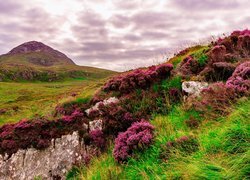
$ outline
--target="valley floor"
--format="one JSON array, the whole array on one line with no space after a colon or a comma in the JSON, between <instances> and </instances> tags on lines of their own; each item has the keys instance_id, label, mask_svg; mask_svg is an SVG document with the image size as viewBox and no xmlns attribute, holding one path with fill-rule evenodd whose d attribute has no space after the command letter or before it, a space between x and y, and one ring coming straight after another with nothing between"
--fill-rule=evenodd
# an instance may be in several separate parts
<instances>
[{"instance_id":1,"label":"valley floor","mask_svg":"<svg viewBox=\"0 0 250 180\"><path fill-rule=\"evenodd\" d=\"M57 105L66 101L70 101L88 97L92 96L94 93L103 83L99 78L98 80L92 79L76 79L60 82L0 82L0 126L6 123L19 121L25 118L29 119L35 116L50 116Z\"/></svg>"}]
</instances>

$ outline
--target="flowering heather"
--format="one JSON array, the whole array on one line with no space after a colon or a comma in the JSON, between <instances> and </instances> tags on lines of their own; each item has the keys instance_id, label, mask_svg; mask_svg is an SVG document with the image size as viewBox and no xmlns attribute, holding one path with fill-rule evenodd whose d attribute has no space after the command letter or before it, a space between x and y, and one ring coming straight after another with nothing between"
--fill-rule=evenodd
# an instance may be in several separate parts
<instances>
[{"instance_id":1,"label":"flowering heather","mask_svg":"<svg viewBox=\"0 0 250 180\"><path fill-rule=\"evenodd\" d=\"M101 130L97 129L95 130L93 130L89 132L90 136L91 139L94 144L98 147L102 149L105 148L106 143L105 139L105 135L104 134Z\"/></svg>"},{"instance_id":2,"label":"flowering heather","mask_svg":"<svg viewBox=\"0 0 250 180\"><path fill-rule=\"evenodd\" d=\"M124 132L119 134L117 138L115 140L115 146L113 152L114 157L117 162L123 162L127 160L128 158L132 156L134 150L141 150L147 147L152 143L153 139L153 134L154 128L150 123L143 120L142 121L133 123L130 128L129 128Z\"/></svg>"},{"instance_id":3,"label":"flowering heather","mask_svg":"<svg viewBox=\"0 0 250 180\"><path fill-rule=\"evenodd\" d=\"M111 104L106 107L102 109L100 109L102 115L103 123L103 130L105 134L111 135L115 135L122 131L126 130L131 124L137 120L137 119L132 116L132 114L128 113L126 109L125 109L121 106L117 104Z\"/></svg>"},{"instance_id":4,"label":"flowering heather","mask_svg":"<svg viewBox=\"0 0 250 180\"><path fill-rule=\"evenodd\" d=\"M182 62L181 62L179 70L182 75L185 76L189 76L193 74L196 74L199 70L200 68L198 62L191 56L186 57Z\"/></svg>"},{"instance_id":5,"label":"flowering heather","mask_svg":"<svg viewBox=\"0 0 250 180\"><path fill-rule=\"evenodd\" d=\"M206 114L210 116L215 116L225 114L227 114L229 109L225 108L235 101L238 96L234 88L230 87L225 84L221 82L217 83L212 83L209 87L202 90L199 98L191 96L189 97L188 102L192 107L190 108L193 108L198 111Z\"/></svg>"},{"instance_id":6,"label":"flowering heather","mask_svg":"<svg viewBox=\"0 0 250 180\"><path fill-rule=\"evenodd\" d=\"M47 147L50 145L50 141L55 138L59 138L63 135L71 133L74 131L86 131L84 123L87 123L86 116L85 118L79 110L75 110L70 116L64 116L64 118L51 121L47 120L43 118L36 118L31 121L25 119L15 124L8 124L0 127L0 154L6 153L10 155L18 151L18 149L25 149L31 147L37 148L38 149L42 149Z\"/></svg>"},{"instance_id":7,"label":"flowering heather","mask_svg":"<svg viewBox=\"0 0 250 180\"><path fill-rule=\"evenodd\" d=\"M63 116L63 118L62 119L66 122L70 122L78 119L83 117L83 113L81 112L77 109L75 109L73 113L71 115L67 115Z\"/></svg>"},{"instance_id":8,"label":"flowering heather","mask_svg":"<svg viewBox=\"0 0 250 180\"><path fill-rule=\"evenodd\" d=\"M138 69L115 77L106 83L104 87L103 88L104 91L119 91L122 93L128 93L135 90L137 88L144 88L148 87L154 82L169 77L170 73L170 72L173 68L172 64L166 63L168 64L162 64L158 66L153 66L147 69Z\"/></svg>"},{"instance_id":9,"label":"flowering heather","mask_svg":"<svg viewBox=\"0 0 250 180\"><path fill-rule=\"evenodd\" d=\"M237 92L242 93L248 93L250 89L250 61L248 61L243 63L238 66L237 67L234 72L232 76L229 78L227 82L226 81L227 86L234 88Z\"/></svg>"},{"instance_id":10,"label":"flowering heather","mask_svg":"<svg viewBox=\"0 0 250 180\"><path fill-rule=\"evenodd\" d=\"M239 31L234 31L230 36L223 39L220 38L219 40L215 42L215 45L224 46L227 54L230 53L235 57L240 58L238 57L244 58L248 58L250 55L250 30L246 29L247 30Z\"/></svg>"},{"instance_id":11,"label":"flowering heather","mask_svg":"<svg viewBox=\"0 0 250 180\"><path fill-rule=\"evenodd\" d=\"M115 104L119 103L119 99L118 99L115 97L111 97L109 98L104 100L96 103L95 105L90 108L86 110L85 111L88 116L92 118L96 117L100 115L100 109L102 109L111 104Z\"/></svg>"},{"instance_id":12,"label":"flowering heather","mask_svg":"<svg viewBox=\"0 0 250 180\"><path fill-rule=\"evenodd\" d=\"M239 36L240 35L250 35L250 30L246 29L241 31L237 30L231 33L231 37L233 35Z\"/></svg>"}]
</instances>

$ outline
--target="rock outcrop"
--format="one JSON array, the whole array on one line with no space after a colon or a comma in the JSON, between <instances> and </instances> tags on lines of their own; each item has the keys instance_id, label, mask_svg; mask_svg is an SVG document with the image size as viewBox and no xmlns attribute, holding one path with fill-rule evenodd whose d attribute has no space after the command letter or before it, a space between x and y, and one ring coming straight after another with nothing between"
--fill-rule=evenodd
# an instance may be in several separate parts
<instances>
[{"instance_id":1,"label":"rock outcrop","mask_svg":"<svg viewBox=\"0 0 250 180\"><path fill-rule=\"evenodd\" d=\"M20 150L11 156L9 159L7 155L3 157L0 154L0 180L31 180L37 177L43 179L65 179L65 174L71 169L73 165L82 162L84 162L84 158L96 152L95 148L91 146L86 146L80 138L77 132L67 135L63 136L60 138L52 140L50 147L43 150L39 150L32 148L25 150Z\"/></svg>"},{"instance_id":2,"label":"rock outcrop","mask_svg":"<svg viewBox=\"0 0 250 180\"><path fill-rule=\"evenodd\" d=\"M182 90L188 94L189 95L193 95L198 96L200 94L201 90L207 87L208 87L208 83L207 82L203 82L189 81L185 81L187 82L183 82L182 85Z\"/></svg>"}]
</instances>

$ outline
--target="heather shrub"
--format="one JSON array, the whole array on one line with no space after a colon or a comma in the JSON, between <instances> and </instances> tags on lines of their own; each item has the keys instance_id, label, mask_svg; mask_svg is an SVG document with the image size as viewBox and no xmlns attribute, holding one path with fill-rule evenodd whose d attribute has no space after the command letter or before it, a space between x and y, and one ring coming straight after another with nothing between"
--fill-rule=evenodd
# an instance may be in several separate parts
<instances>
[{"instance_id":1,"label":"heather shrub","mask_svg":"<svg viewBox=\"0 0 250 180\"><path fill-rule=\"evenodd\" d=\"M227 114L229 109L224 107L227 107L231 105L236 99L238 97L234 89L235 88L229 87L223 83L214 83L209 86L209 87L202 90L199 97L190 96L188 100L187 101L187 105L191 107L188 108L193 108L198 111L211 116L215 116L225 114Z\"/></svg>"},{"instance_id":2,"label":"heather shrub","mask_svg":"<svg viewBox=\"0 0 250 180\"><path fill-rule=\"evenodd\" d=\"M134 151L138 150L142 150L146 148L152 143L153 139L153 132L154 128L150 123L143 120L139 122L137 122L132 124L130 128L127 129L127 131L120 133L116 139L115 140L115 146L113 151L113 155L116 161L118 162L122 162L126 161L129 157L132 157Z\"/></svg>"},{"instance_id":3,"label":"heather shrub","mask_svg":"<svg viewBox=\"0 0 250 180\"><path fill-rule=\"evenodd\" d=\"M104 101L103 102L99 102L98 104L87 110L86 109L89 118L94 119L101 119L102 121L103 130L104 134L109 135L113 135L115 136L118 132L126 130L131 124L131 123L136 121L137 119L130 113L129 113L125 107L123 107L121 102L113 102L113 101L108 103Z\"/></svg>"},{"instance_id":4,"label":"heather shrub","mask_svg":"<svg viewBox=\"0 0 250 180\"><path fill-rule=\"evenodd\" d=\"M154 92L154 90L152 89L147 91L142 91L138 94L134 93L132 93L127 96L122 97L121 99L123 107L129 112L130 112L137 118L149 118L150 115L154 113L163 113L167 111L166 100L164 94L163 94L160 92Z\"/></svg>"},{"instance_id":5,"label":"heather shrub","mask_svg":"<svg viewBox=\"0 0 250 180\"><path fill-rule=\"evenodd\" d=\"M97 129L98 130L93 130L89 132L90 138L94 145L103 150L104 150L105 146L106 146L106 142L104 134L101 130Z\"/></svg>"},{"instance_id":6,"label":"heather shrub","mask_svg":"<svg viewBox=\"0 0 250 180\"><path fill-rule=\"evenodd\" d=\"M77 98L76 100L68 102L66 102L57 106L55 109L54 116L55 117L59 115L71 115L75 110L76 109L84 110L85 109L89 106L90 98L88 97L86 98Z\"/></svg>"},{"instance_id":7,"label":"heather shrub","mask_svg":"<svg viewBox=\"0 0 250 180\"><path fill-rule=\"evenodd\" d=\"M245 62L236 67L235 71L234 72L230 78L226 81L227 86L234 88L238 93L245 94L249 93L250 87L250 61L246 61L248 62Z\"/></svg>"},{"instance_id":8,"label":"heather shrub","mask_svg":"<svg viewBox=\"0 0 250 180\"><path fill-rule=\"evenodd\" d=\"M112 91L120 91L121 94L126 94L133 91L138 88L140 88L144 89L150 86L152 83L168 77L169 76L172 69L173 69L173 65L171 64L163 64L156 66L152 66L146 69L139 69L126 73L123 74L119 76L114 77L114 78L107 82L103 88L103 90L107 92Z\"/></svg>"},{"instance_id":9,"label":"heather shrub","mask_svg":"<svg viewBox=\"0 0 250 180\"><path fill-rule=\"evenodd\" d=\"M183 75L182 76L186 77L190 77L191 75L196 74L199 70L199 65L197 61L191 56L187 56L181 63L180 66L179 70L178 68L179 72Z\"/></svg>"},{"instance_id":10,"label":"heather shrub","mask_svg":"<svg viewBox=\"0 0 250 180\"><path fill-rule=\"evenodd\" d=\"M24 149L32 147L39 149L47 148L50 144L51 140L55 138L59 138L63 135L71 133L74 131L86 131L84 123L85 124L89 122L80 110L76 109L71 115L67 115L62 118L50 121L44 118L37 117L31 120L27 120L25 119L15 124L8 124L0 127L0 153L2 154L6 153L10 155L15 152L19 149Z\"/></svg>"},{"instance_id":11,"label":"heather shrub","mask_svg":"<svg viewBox=\"0 0 250 180\"><path fill-rule=\"evenodd\" d=\"M208 54L210 59L211 64L212 63L217 62L224 62L225 60L226 51L226 47L223 45L218 45L214 46Z\"/></svg>"},{"instance_id":12,"label":"heather shrub","mask_svg":"<svg viewBox=\"0 0 250 180\"><path fill-rule=\"evenodd\" d=\"M160 91L162 91L160 96L164 98L164 100L165 106L162 106L162 108L166 108L166 104L167 105L169 109L171 105L177 103L181 100L182 96L182 78L179 76L175 76L169 79L161 81Z\"/></svg>"},{"instance_id":13,"label":"heather shrub","mask_svg":"<svg viewBox=\"0 0 250 180\"><path fill-rule=\"evenodd\" d=\"M220 56L221 57L225 56L223 57L224 61L226 56L225 53L233 55L235 57L248 58L250 55L250 36L249 31L247 28L246 30L240 31L235 31L228 37L223 38L225 39L221 39L221 38L217 41L215 43L216 46L224 46L225 48L224 55Z\"/></svg>"}]
</instances>

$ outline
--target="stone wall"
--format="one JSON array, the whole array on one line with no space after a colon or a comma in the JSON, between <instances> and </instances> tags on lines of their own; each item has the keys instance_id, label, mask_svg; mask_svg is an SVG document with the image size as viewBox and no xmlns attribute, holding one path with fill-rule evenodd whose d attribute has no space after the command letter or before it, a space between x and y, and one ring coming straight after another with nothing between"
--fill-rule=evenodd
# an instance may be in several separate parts
<instances>
[{"instance_id":1,"label":"stone wall","mask_svg":"<svg viewBox=\"0 0 250 180\"><path fill-rule=\"evenodd\" d=\"M16 153L9 157L0 155L0 180L30 180L36 177L40 177L42 179L65 179L65 176L72 167L74 163L81 162L86 155L91 153L95 151L94 147L85 146L82 140L80 140L78 133L74 131L74 133L67 135L63 136L60 138L52 140L50 147L43 150L39 150L32 148L25 150L20 150Z\"/></svg>"}]
</instances>

